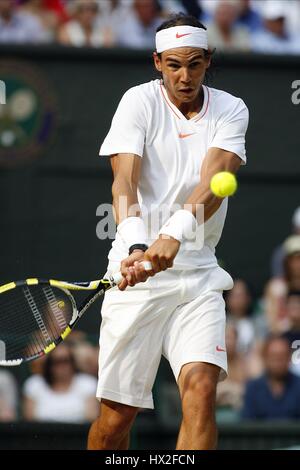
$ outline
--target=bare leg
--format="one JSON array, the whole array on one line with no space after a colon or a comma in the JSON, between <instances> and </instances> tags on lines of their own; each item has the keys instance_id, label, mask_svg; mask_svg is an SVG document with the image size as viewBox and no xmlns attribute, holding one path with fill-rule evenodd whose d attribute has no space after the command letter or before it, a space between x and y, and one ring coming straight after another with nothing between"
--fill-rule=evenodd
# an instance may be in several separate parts
<instances>
[{"instance_id":1,"label":"bare leg","mask_svg":"<svg viewBox=\"0 0 300 470\"><path fill-rule=\"evenodd\" d=\"M88 450L123 450L128 449L129 441L129 433L132 425L138 412L138 408L106 400L102 400L100 406L100 415L96 421L91 426L88 438Z\"/></svg>"},{"instance_id":2,"label":"bare leg","mask_svg":"<svg viewBox=\"0 0 300 470\"><path fill-rule=\"evenodd\" d=\"M199 363L190 363L183 366L178 380L178 384L182 403L183 419L181 425L177 442L176 449L181 450L198 450L215 449L217 444L217 429L215 421L215 403L216 387L219 375L220 368L211 364L197 362Z\"/></svg>"}]
</instances>

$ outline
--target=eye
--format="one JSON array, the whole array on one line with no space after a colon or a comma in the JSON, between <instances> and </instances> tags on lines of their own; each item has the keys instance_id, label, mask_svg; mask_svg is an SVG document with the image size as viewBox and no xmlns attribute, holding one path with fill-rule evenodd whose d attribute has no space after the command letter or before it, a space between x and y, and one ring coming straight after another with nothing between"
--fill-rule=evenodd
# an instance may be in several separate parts
<instances>
[{"instance_id":1,"label":"eye","mask_svg":"<svg viewBox=\"0 0 300 470\"><path fill-rule=\"evenodd\" d=\"M178 69L179 67L179 65L174 63L173 64L169 64L169 67L173 69Z\"/></svg>"},{"instance_id":2,"label":"eye","mask_svg":"<svg viewBox=\"0 0 300 470\"><path fill-rule=\"evenodd\" d=\"M197 68L200 64L201 66L201 62L199 61L195 62L194 62L190 64L190 68Z\"/></svg>"}]
</instances>

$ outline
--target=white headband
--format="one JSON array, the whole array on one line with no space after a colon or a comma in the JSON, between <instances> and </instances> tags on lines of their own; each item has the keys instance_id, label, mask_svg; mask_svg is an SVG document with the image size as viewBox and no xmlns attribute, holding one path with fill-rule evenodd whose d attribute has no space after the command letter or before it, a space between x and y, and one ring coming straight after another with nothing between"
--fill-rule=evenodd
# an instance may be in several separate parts
<instances>
[{"instance_id":1,"label":"white headband","mask_svg":"<svg viewBox=\"0 0 300 470\"><path fill-rule=\"evenodd\" d=\"M181 47L194 47L203 49L208 50L207 33L205 29L191 26L184 25L180 26L176 26L164 29L156 33L156 51L160 53L166 50Z\"/></svg>"}]
</instances>

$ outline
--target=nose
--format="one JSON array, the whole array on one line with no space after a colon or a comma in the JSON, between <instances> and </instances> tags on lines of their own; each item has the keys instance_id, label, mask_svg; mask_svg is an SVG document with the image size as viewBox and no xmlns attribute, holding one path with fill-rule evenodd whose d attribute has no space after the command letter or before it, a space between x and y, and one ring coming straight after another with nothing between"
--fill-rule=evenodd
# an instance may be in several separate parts
<instances>
[{"instance_id":1,"label":"nose","mask_svg":"<svg viewBox=\"0 0 300 470\"><path fill-rule=\"evenodd\" d=\"M182 67L181 80L182 83L186 84L190 83L191 79L190 78L189 71L187 67Z\"/></svg>"}]
</instances>

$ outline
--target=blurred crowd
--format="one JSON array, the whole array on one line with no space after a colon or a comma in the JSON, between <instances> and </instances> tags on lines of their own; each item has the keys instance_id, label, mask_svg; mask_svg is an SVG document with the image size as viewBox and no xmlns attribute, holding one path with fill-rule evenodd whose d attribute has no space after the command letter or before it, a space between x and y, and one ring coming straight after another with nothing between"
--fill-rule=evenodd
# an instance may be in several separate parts
<instances>
[{"instance_id":1,"label":"blurred crowd","mask_svg":"<svg viewBox=\"0 0 300 470\"><path fill-rule=\"evenodd\" d=\"M207 26L210 46L220 51L239 51L278 54L300 54L300 0L0 0L0 43L32 43L36 44L53 43L78 47L84 46L97 47L123 47L135 49L154 49L154 39L156 29L160 23L173 13L184 12L194 15Z\"/></svg>"},{"instance_id":2,"label":"blurred crowd","mask_svg":"<svg viewBox=\"0 0 300 470\"><path fill-rule=\"evenodd\" d=\"M229 374L226 380L218 384L217 393L217 419L224 422L236 422L244 419L265 420L277 419L292 420L300 418L300 206L294 212L291 223L291 233L279 246L274 248L270 264L270 278L264 287L260 298L255 298L251 287L245 279L236 279L232 290L226 292L225 296L227 315L226 343L228 358ZM29 363L29 368L18 368L26 373L21 381L8 369L0 368L0 421L7 422L21 419L35 421L55 421L77 423L92 421L97 415L99 407L95 397L97 381L97 369L99 349L83 331L75 330L66 341L51 353L36 361ZM159 372L159 382L171 392L177 388L174 380ZM156 390L159 408L163 407L159 383ZM173 407L179 412L179 402Z\"/></svg>"}]
</instances>

